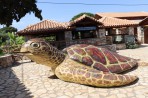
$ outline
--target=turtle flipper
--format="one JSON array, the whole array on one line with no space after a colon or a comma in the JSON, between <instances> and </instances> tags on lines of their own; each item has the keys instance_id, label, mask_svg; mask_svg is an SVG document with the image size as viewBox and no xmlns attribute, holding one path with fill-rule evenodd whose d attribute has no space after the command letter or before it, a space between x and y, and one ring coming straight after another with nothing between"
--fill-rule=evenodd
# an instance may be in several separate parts
<instances>
[{"instance_id":1,"label":"turtle flipper","mask_svg":"<svg viewBox=\"0 0 148 98\"><path fill-rule=\"evenodd\" d=\"M135 76L123 75L107 72L99 71L95 69L91 68L79 63L74 61L70 59L66 59L61 65L57 67L55 73L59 79L60 78L62 80L66 81L71 82L87 85L95 86L100 87L107 87L120 86L129 84L135 81L136 79L137 81L137 77Z\"/></svg>"}]
</instances>

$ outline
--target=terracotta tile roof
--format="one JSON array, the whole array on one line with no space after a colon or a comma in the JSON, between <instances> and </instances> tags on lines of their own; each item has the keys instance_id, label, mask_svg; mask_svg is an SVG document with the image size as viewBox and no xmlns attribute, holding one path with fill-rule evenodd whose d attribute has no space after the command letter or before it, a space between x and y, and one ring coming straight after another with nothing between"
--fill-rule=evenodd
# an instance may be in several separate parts
<instances>
[{"instance_id":1,"label":"terracotta tile roof","mask_svg":"<svg viewBox=\"0 0 148 98\"><path fill-rule=\"evenodd\" d=\"M84 14L84 15L81 16L73 21L70 22L70 26L74 25L81 21L85 19L89 19L99 24L101 24L100 21L94 18Z\"/></svg>"},{"instance_id":2,"label":"terracotta tile roof","mask_svg":"<svg viewBox=\"0 0 148 98\"><path fill-rule=\"evenodd\" d=\"M62 24L66 27L68 27L70 24L70 22L61 22L61 24Z\"/></svg>"},{"instance_id":3,"label":"terracotta tile roof","mask_svg":"<svg viewBox=\"0 0 148 98\"><path fill-rule=\"evenodd\" d=\"M102 17L106 16L107 17L120 17L118 18L123 17L141 17L142 16L147 17L148 16L148 12L115 12L117 13L113 12L111 13L97 13L95 14Z\"/></svg>"},{"instance_id":4,"label":"terracotta tile roof","mask_svg":"<svg viewBox=\"0 0 148 98\"><path fill-rule=\"evenodd\" d=\"M99 26L102 27L113 27L126 26L139 25L135 22L130 20L123 19L119 19L111 17L104 17L99 20L103 25Z\"/></svg>"},{"instance_id":5,"label":"terracotta tile roof","mask_svg":"<svg viewBox=\"0 0 148 98\"><path fill-rule=\"evenodd\" d=\"M146 18L139 22L139 25L148 25L148 17L146 17Z\"/></svg>"},{"instance_id":6,"label":"terracotta tile roof","mask_svg":"<svg viewBox=\"0 0 148 98\"><path fill-rule=\"evenodd\" d=\"M23 30L17 32L17 34L23 34L27 33L28 35L28 33L37 32L52 31L58 30L69 29L68 26L67 28L68 23L62 23L50 20L45 20L43 21L42 21L36 24L28 26L28 27Z\"/></svg>"}]
</instances>

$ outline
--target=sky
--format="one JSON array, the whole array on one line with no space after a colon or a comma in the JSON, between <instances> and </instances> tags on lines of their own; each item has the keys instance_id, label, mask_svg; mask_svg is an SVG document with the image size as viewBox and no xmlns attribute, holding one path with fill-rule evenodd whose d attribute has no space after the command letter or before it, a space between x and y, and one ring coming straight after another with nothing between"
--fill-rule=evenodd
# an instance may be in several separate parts
<instances>
[{"instance_id":1,"label":"sky","mask_svg":"<svg viewBox=\"0 0 148 98\"><path fill-rule=\"evenodd\" d=\"M147 4L147 5L137 6L130 6L112 5L84 5L78 4L74 5L66 4L65 5L59 4L41 3L37 3L38 8L42 10L42 12L43 20L47 19L49 20L53 20L61 22L65 22L69 21L72 17L82 12L87 12L94 13L94 14L98 12L142 12L140 11L148 12L148 5L148 0L37 0L37 2L47 2L64 3L77 3L94 4ZM19 22L13 22L12 26L18 29L19 30L25 29L27 26L40 22L40 20L33 15L35 14L27 14L26 16L22 18Z\"/></svg>"}]
</instances>

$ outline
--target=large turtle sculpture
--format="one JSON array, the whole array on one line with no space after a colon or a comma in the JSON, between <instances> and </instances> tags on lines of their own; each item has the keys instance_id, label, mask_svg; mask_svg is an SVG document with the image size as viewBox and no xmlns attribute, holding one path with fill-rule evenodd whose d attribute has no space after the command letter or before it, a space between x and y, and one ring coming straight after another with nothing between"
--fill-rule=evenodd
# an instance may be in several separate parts
<instances>
[{"instance_id":1,"label":"large turtle sculpture","mask_svg":"<svg viewBox=\"0 0 148 98\"><path fill-rule=\"evenodd\" d=\"M117 74L130 69L136 66L137 62L134 60L130 58L122 56L114 52L112 52L104 48L99 48L95 46L91 45L81 44L73 45L61 51L57 49L42 39L36 38L37 39L32 39L28 41L23 45L22 44L21 52L23 53L32 60L38 63L49 66L57 77L60 79L65 81L77 83L87 85L99 87L109 87L126 85L131 83L138 79L137 78L136 76Z\"/></svg>"}]
</instances>

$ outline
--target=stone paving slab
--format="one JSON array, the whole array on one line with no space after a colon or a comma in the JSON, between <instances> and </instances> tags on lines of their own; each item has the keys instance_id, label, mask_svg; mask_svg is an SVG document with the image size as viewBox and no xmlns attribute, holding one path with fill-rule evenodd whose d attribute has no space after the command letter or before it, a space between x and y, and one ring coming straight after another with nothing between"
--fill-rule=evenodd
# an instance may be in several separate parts
<instances>
[{"instance_id":1,"label":"stone paving slab","mask_svg":"<svg viewBox=\"0 0 148 98\"><path fill-rule=\"evenodd\" d=\"M144 65L148 65L148 44L143 44L143 46L142 44L140 48L132 49L128 49L116 51L120 54L128 57L129 57L139 60L139 63Z\"/></svg>"},{"instance_id":2,"label":"stone paving slab","mask_svg":"<svg viewBox=\"0 0 148 98\"><path fill-rule=\"evenodd\" d=\"M72 83L65 82L61 80L57 79L54 79L48 78L53 75L50 68L46 66L38 64L34 62L26 61L20 61L19 63L12 67L4 68L5 69L0 69L0 98L148 98L148 66L140 66L136 69L126 74L128 74L135 75L139 77L139 80L134 84L126 86L113 88L98 88ZM145 47L141 48L132 50L128 49L129 50L121 50L117 52L126 56L132 55L130 56L133 57L133 58L137 56L138 58L142 60L146 60L148 57L148 55L146 51L148 51L148 47Z\"/></svg>"},{"instance_id":3,"label":"stone paving slab","mask_svg":"<svg viewBox=\"0 0 148 98\"><path fill-rule=\"evenodd\" d=\"M0 72L0 98L148 98L148 66L141 66L139 67L135 70L128 73L129 74L136 75L139 77L139 81L136 83L128 86L112 88L98 88L72 83L65 82L61 80L57 79L54 79L48 78L53 75L50 68L46 66L37 64L35 62L25 61L24 62L20 62L17 66L11 67L5 69L1 69Z\"/></svg>"}]
</instances>

